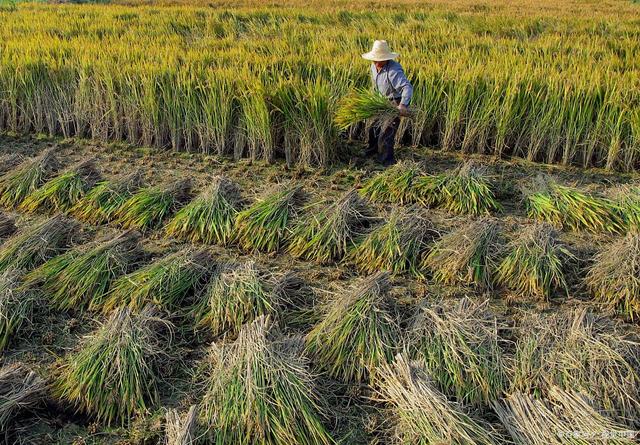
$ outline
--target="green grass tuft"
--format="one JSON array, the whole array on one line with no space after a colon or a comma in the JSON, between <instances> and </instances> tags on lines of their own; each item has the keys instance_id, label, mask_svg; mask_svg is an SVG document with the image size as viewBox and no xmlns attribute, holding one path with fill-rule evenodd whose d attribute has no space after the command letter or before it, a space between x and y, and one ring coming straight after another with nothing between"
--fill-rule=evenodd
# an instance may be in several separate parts
<instances>
[{"instance_id":1,"label":"green grass tuft","mask_svg":"<svg viewBox=\"0 0 640 445\"><path fill-rule=\"evenodd\" d=\"M308 334L306 340L307 350L317 364L331 376L349 382L362 382L375 373L381 364L392 359L398 336L398 327L392 311L392 306L388 293L391 287L387 273L379 273L363 280L350 290L336 296L324 317Z\"/></svg>"},{"instance_id":2,"label":"green grass tuft","mask_svg":"<svg viewBox=\"0 0 640 445\"><path fill-rule=\"evenodd\" d=\"M139 247L140 234L133 232L127 232L108 241L101 241L67 252L48 261L28 274L25 280L29 283L37 284L45 291L54 307L61 310L90 308L95 309L95 302L101 302L107 294L113 281L130 271L133 265L140 258L142 253Z\"/></svg>"},{"instance_id":3,"label":"green grass tuft","mask_svg":"<svg viewBox=\"0 0 640 445\"><path fill-rule=\"evenodd\" d=\"M176 308L190 292L196 292L202 288L213 267L213 262L209 253L205 250L197 250L187 247L175 253L168 255L129 274L119 278L113 283L110 291L102 301L95 299L95 307L101 307L105 313L119 306L127 306L134 310L140 310L150 303L169 309Z\"/></svg>"},{"instance_id":4,"label":"green grass tuft","mask_svg":"<svg viewBox=\"0 0 640 445\"><path fill-rule=\"evenodd\" d=\"M94 159L81 162L52 179L26 197L19 207L21 211L30 212L43 211L47 213L64 212L68 210L84 197L87 192L92 188L99 179L99 175L94 164Z\"/></svg>"},{"instance_id":5,"label":"green grass tuft","mask_svg":"<svg viewBox=\"0 0 640 445\"><path fill-rule=\"evenodd\" d=\"M46 151L34 158L25 161L9 172L0 178L0 205L5 207L12 208L16 207L29 195L41 186L59 170L59 163L54 154L54 149Z\"/></svg>"},{"instance_id":6,"label":"green grass tuft","mask_svg":"<svg viewBox=\"0 0 640 445\"><path fill-rule=\"evenodd\" d=\"M68 246L71 236L77 229L77 223L62 216L58 215L25 229L5 242L0 248L0 272L11 268L28 271L42 264L51 258L63 252Z\"/></svg>"},{"instance_id":7,"label":"green grass tuft","mask_svg":"<svg viewBox=\"0 0 640 445\"><path fill-rule=\"evenodd\" d=\"M416 214L394 211L387 222L373 231L348 254L347 260L353 262L361 272L372 273L379 271L389 271L395 274L408 273L417 276L422 276L420 268L420 259L434 233L430 222Z\"/></svg>"},{"instance_id":8,"label":"green grass tuft","mask_svg":"<svg viewBox=\"0 0 640 445\"><path fill-rule=\"evenodd\" d=\"M563 290L568 293L564 272L567 260L574 257L561 242L557 240L555 232L551 227L545 224L537 224L524 229L520 235L507 246L508 253L498 267L496 278L498 282L506 286L520 296L531 297L547 301L556 290Z\"/></svg>"},{"instance_id":9,"label":"green grass tuft","mask_svg":"<svg viewBox=\"0 0 640 445\"><path fill-rule=\"evenodd\" d=\"M411 161L402 161L374 176L365 182L360 191L363 195L376 202L387 203L403 204L415 202L416 198L414 187L417 179L422 176L422 170L419 165Z\"/></svg>"},{"instance_id":10,"label":"green grass tuft","mask_svg":"<svg viewBox=\"0 0 640 445\"><path fill-rule=\"evenodd\" d=\"M223 176L214 177L211 185L201 195L179 211L168 224L165 229L166 235L196 243L227 245L230 241L238 212L241 206L241 200L239 188L235 183Z\"/></svg>"},{"instance_id":11,"label":"green grass tuft","mask_svg":"<svg viewBox=\"0 0 640 445\"><path fill-rule=\"evenodd\" d=\"M317 211L309 212L307 217L301 220L294 229L289 244L289 252L297 257L316 261L323 264L341 260L355 244L357 239L362 235L373 219L373 215L364 201L360 198L354 189L345 194L336 202Z\"/></svg>"},{"instance_id":12,"label":"green grass tuft","mask_svg":"<svg viewBox=\"0 0 640 445\"><path fill-rule=\"evenodd\" d=\"M466 284L473 284L487 288L491 288L494 280L493 276L497 267L497 257L501 250L499 227L495 221L487 219L483 219L468 224L444 236L436 241L422 262L421 268L432 272L434 280L448 285L461 283Z\"/></svg>"},{"instance_id":13,"label":"green grass tuft","mask_svg":"<svg viewBox=\"0 0 640 445\"><path fill-rule=\"evenodd\" d=\"M210 443L221 445L245 445L256 444L275 445L308 444L327 445L335 443L323 423L325 403L309 370L308 361L302 352L301 342L297 339L284 338L278 334L266 317L260 317L243 328L235 342L212 347L210 359L212 369L205 393L202 414L210 429Z\"/></svg>"},{"instance_id":14,"label":"green grass tuft","mask_svg":"<svg viewBox=\"0 0 640 445\"><path fill-rule=\"evenodd\" d=\"M191 181L187 179L164 186L149 187L140 190L123 203L115 212L116 222L125 228L144 231L153 229L161 225L164 220L176 212L178 208L188 200L191 188Z\"/></svg>"},{"instance_id":15,"label":"green grass tuft","mask_svg":"<svg viewBox=\"0 0 640 445\"><path fill-rule=\"evenodd\" d=\"M158 401L158 361L165 353L166 345L160 332L172 325L159 317L158 313L153 307L147 307L138 314L133 314L129 308L120 308L114 311L107 321L95 331L84 338L78 350L65 358L61 365L60 374L54 384L54 391L56 396L71 403L78 409L109 425L119 424L125 426L134 415L143 413Z\"/></svg>"},{"instance_id":16,"label":"green grass tuft","mask_svg":"<svg viewBox=\"0 0 640 445\"><path fill-rule=\"evenodd\" d=\"M239 213L236 222L236 234L235 239L242 249L250 251L255 250L267 253L275 253L280 249L285 239L286 234L297 214L297 210L302 199L302 190L300 186L293 186L287 185L282 187L277 191L260 200L247 209Z\"/></svg>"},{"instance_id":17,"label":"green grass tuft","mask_svg":"<svg viewBox=\"0 0 640 445\"><path fill-rule=\"evenodd\" d=\"M37 293L32 289L27 288L22 285L22 274L14 270L10 269L0 274L0 352L4 351L11 342L14 337L22 330L24 325L30 322L33 316L33 311L38 298Z\"/></svg>"},{"instance_id":18,"label":"green grass tuft","mask_svg":"<svg viewBox=\"0 0 640 445\"><path fill-rule=\"evenodd\" d=\"M5 434L11 426L13 420L25 410L36 406L45 399L46 387L46 382L34 372L29 370L20 363L5 364L0 370L0 430Z\"/></svg>"},{"instance_id":19,"label":"green grass tuft","mask_svg":"<svg viewBox=\"0 0 640 445\"><path fill-rule=\"evenodd\" d=\"M487 405L502 393L508 383L504 370L503 355L499 342L497 318L488 309L488 300L476 303L466 297L456 303L442 302L435 306L424 305L412 321L409 333L409 345L414 355L425 367L431 377L443 393L454 396L459 403L478 405Z\"/></svg>"},{"instance_id":20,"label":"green grass tuft","mask_svg":"<svg viewBox=\"0 0 640 445\"><path fill-rule=\"evenodd\" d=\"M113 220L116 212L140 187L142 183L142 177L138 171L120 178L109 180L101 181L80 200L74 206L70 211L72 215L82 221L95 225L104 224Z\"/></svg>"},{"instance_id":21,"label":"green grass tuft","mask_svg":"<svg viewBox=\"0 0 640 445\"><path fill-rule=\"evenodd\" d=\"M355 124L365 121L374 119L376 125L383 125L387 124L399 116L399 110L392 104L390 100L380 94L369 89L359 89L344 97L340 102L334 118L334 122L340 130L345 130Z\"/></svg>"}]
</instances>

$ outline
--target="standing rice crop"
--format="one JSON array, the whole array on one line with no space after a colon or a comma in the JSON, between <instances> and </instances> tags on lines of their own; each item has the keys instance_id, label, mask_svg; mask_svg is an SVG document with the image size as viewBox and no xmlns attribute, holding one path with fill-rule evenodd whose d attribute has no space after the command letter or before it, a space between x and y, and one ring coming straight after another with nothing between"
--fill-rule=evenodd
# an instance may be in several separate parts
<instances>
[{"instance_id":1,"label":"standing rice crop","mask_svg":"<svg viewBox=\"0 0 640 445\"><path fill-rule=\"evenodd\" d=\"M236 218L242 203L238 186L234 182L223 176L213 177L212 183L203 193L176 213L165 229L167 235L193 242L209 244L226 244L230 241L234 227Z\"/></svg>"},{"instance_id":2,"label":"standing rice crop","mask_svg":"<svg viewBox=\"0 0 640 445\"><path fill-rule=\"evenodd\" d=\"M70 168L54 178L50 180L26 197L19 207L22 211L29 212L44 211L48 213L59 212L64 212L68 210L80 200L95 184L99 179L99 174L95 167L94 160L90 159L81 162Z\"/></svg>"},{"instance_id":3,"label":"standing rice crop","mask_svg":"<svg viewBox=\"0 0 640 445\"><path fill-rule=\"evenodd\" d=\"M10 216L4 213L0 213L0 239L4 239L12 235L16 232L17 228L14 219Z\"/></svg>"},{"instance_id":4,"label":"standing rice crop","mask_svg":"<svg viewBox=\"0 0 640 445\"><path fill-rule=\"evenodd\" d=\"M631 426L638 426L640 415L640 344L617 323L592 313L583 308L576 308L546 315L532 314L524 319L516 331L518 338L515 347L515 353L508 366L511 390L547 396L552 385L556 385L567 391L577 391L583 393L596 404L597 409L611 418Z\"/></svg>"},{"instance_id":5,"label":"standing rice crop","mask_svg":"<svg viewBox=\"0 0 640 445\"><path fill-rule=\"evenodd\" d=\"M420 259L435 231L431 227L430 222L415 213L403 213L393 210L387 222L370 233L347 255L347 260L352 261L360 271L371 273L383 270L389 271L395 274L404 273L421 276L420 265Z\"/></svg>"},{"instance_id":6,"label":"standing rice crop","mask_svg":"<svg viewBox=\"0 0 640 445\"><path fill-rule=\"evenodd\" d=\"M618 312L632 320L640 316L640 233L629 233L628 235L607 246L596 255L586 277L586 283L598 302L603 303L607 308Z\"/></svg>"},{"instance_id":7,"label":"standing rice crop","mask_svg":"<svg viewBox=\"0 0 640 445\"><path fill-rule=\"evenodd\" d=\"M5 364L0 369L0 433L6 434L10 426L10 421L16 417L20 412L36 406L44 399L46 388L46 382L42 379L34 372L29 370L20 363Z\"/></svg>"},{"instance_id":8,"label":"standing rice crop","mask_svg":"<svg viewBox=\"0 0 640 445\"><path fill-rule=\"evenodd\" d=\"M630 445L638 442L632 439L636 433L604 416L595 409L583 394L572 392L567 392L558 387L554 386L549 389L549 399L541 399L529 394L525 394L517 392L494 404L494 408L498 416L516 444L521 445L564 445L568 444L585 445L597 444L602 445Z\"/></svg>"},{"instance_id":9,"label":"standing rice crop","mask_svg":"<svg viewBox=\"0 0 640 445\"><path fill-rule=\"evenodd\" d=\"M621 220L612 201L584 193L575 188L562 185L549 178L538 176L530 190L525 190L527 212L530 217L539 221L544 221L550 223L559 228L566 228L577 231L585 230L592 232L605 232L616 233L624 230L624 224Z\"/></svg>"},{"instance_id":10,"label":"standing rice crop","mask_svg":"<svg viewBox=\"0 0 640 445\"><path fill-rule=\"evenodd\" d=\"M204 398L202 416L210 427L210 442L222 445L248 445L258 443L268 445L310 444L328 445L334 443L324 423L324 402L309 368L308 361L302 351L302 344L298 339L282 338L266 317L260 317L241 330L235 342L212 347L210 357L212 367Z\"/></svg>"},{"instance_id":11,"label":"standing rice crop","mask_svg":"<svg viewBox=\"0 0 640 445\"><path fill-rule=\"evenodd\" d=\"M420 166L414 162L410 161L402 161L374 176L365 182L360 191L364 195L376 202L402 204L414 202L416 198L414 189L416 181L422 176L422 170Z\"/></svg>"},{"instance_id":12,"label":"standing rice crop","mask_svg":"<svg viewBox=\"0 0 640 445\"><path fill-rule=\"evenodd\" d=\"M102 302L114 281L131 270L133 265L141 256L139 242L140 234L133 232L127 232L107 241L101 241L67 252L48 261L29 273L25 279L30 283L37 283L48 295L53 306L59 309L65 310L77 308L94 307L96 302Z\"/></svg>"},{"instance_id":13,"label":"standing rice crop","mask_svg":"<svg viewBox=\"0 0 640 445\"><path fill-rule=\"evenodd\" d=\"M117 222L125 228L141 230L143 231L153 229L160 225L165 219L173 214L182 205L188 200L191 189L191 180L185 179L163 186L150 187L142 189L137 192L122 204L114 213Z\"/></svg>"},{"instance_id":14,"label":"standing rice crop","mask_svg":"<svg viewBox=\"0 0 640 445\"><path fill-rule=\"evenodd\" d=\"M16 270L8 269L0 274L0 352L5 350L16 334L23 328L24 324L29 323L32 319L34 307L38 298L37 293L32 289L27 288L22 285L22 274Z\"/></svg>"},{"instance_id":15,"label":"standing rice crop","mask_svg":"<svg viewBox=\"0 0 640 445\"><path fill-rule=\"evenodd\" d=\"M37 157L26 160L18 166L0 178L0 205L12 208L17 206L29 195L41 186L59 170L59 163L54 153L53 149L45 151Z\"/></svg>"},{"instance_id":16,"label":"standing rice crop","mask_svg":"<svg viewBox=\"0 0 640 445\"><path fill-rule=\"evenodd\" d=\"M131 273L118 278L112 285L103 302L96 299L95 307L101 307L105 313L119 306L127 306L133 310L142 310L149 302L170 309L180 304L189 293L200 290L213 268L213 262L209 253L205 250L196 250L188 247L153 262Z\"/></svg>"},{"instance_id":17,"label":"standing rice crop","mask_svg":"<svg viewBox=\"0 0 640 445\"><path fill-rule=\"evenodd\" d=\"M198 439L197 432L197 405L192 405L184 416L181 416L176 409L168 409L165 419L165 445L196 445Z\"/></svg>"},{"instance_id":18,"label":"standing rice crop","mask_svg":"<svg viewBox=\"0 0 640 445\"><path fill-rule=\"evenodd\" d=\"M362 382L375 373L381 364L392 359L398 336L398 329L391 302L388 293L391 287L388 274L378 273L362 280L352 288L337 296L328 309L322 320L316 324L306 337L306 348L317 364L331 376L346 381Z\"/></svg>"},{"instance_id":19,"label":"standing rice crop","mask_svg":"<svg viewBox=\"0 0 640 445\"><path fill-rule=\"evenodd\" d=\"M479 167L470 160L453 171L436 175L427 175L417 178L414 182L413 192L416 200L426 206L431 207L439 207L457 214L481 215L488 214L500 210L501 206L497 200L489 178L484 168Z\"/></svg>"},{"instance_id":20,"label":"standing rice crop","mask_svg":"<svg viewBox=\"0 0 640 445\"><path fill-rule=\"evenodd\" d=\"M194 311L198 326L210 329L216 336L226 332L237 333L243 325L262 315L268 315L274 312L276 303L273 299L273 295L267 287L266 277L257 268L253 262L249 262L236 265L229 265L221 266L221 269L212 280L202 298L201 302L195 306Z\"/></svg>"},{"instance_id":21,"label":"standing rice crop","mask_svg":"<svg viewBox=\"0 0 640 445\"><path fill-rule=\"evenodd\" d=\"M77 351L65 358L61 365L60 372L54 384L54 390L57 396L71 403L78 409L109 425L118 424L127 424L133 415L143 413L151 406L157 402L158 396L157 386L159 381L158 368L159 362L166 350L166 342L161 333L170 326L153 307L148 306L138 314L133 314L129 308L117 308L103 325L83 339Z\"/></svg>"},{"instance_id":22,"label":"standing rice crop","mask_svg":"<svg viewBox=\"0 0 640 445\"><path fill-rule=\"evenodd\" d=\"M470 416L462 405L450 401L440 392L435 387L428 376L428 372L421 367L419 363L411 363L402 355L397 355L393 363L382 363L375 387L377 399L389 405L391 413L390 419L393 423L392 443L400 445L404 444L421 445L443 444L460 445L494 445L502 442L491 426Z\"/></svg>"},{"instance_id":23,"label":"standing rice crop","mask_svg":"<svg viewBox=\"0 0 640 445\"><path fill-rule=\"evenodd\" d=\"M302 190L300 186L293 186L287 185L282 187L277 191L260 200L247 209L239 213L236 222L236 230L235 239L244 250L256 250L268 253L273 253L279 250L286 234L297 214L297 210L302 199Z\"/></svg>"},{"instance_id":24,"label":"standing rice crop","mask_svg":"<svg viewBox=\"0 0 640 445\"><path fill-rule=\"evenodd\" d=\"M353 246L373 219L372 213L365 201L360 198L354 189L345 194L336 202L317 211L307 213L307 217L302 219L293 230L289 246L289 252L296 257L313 260L325 264L333 261L337 261L344 257Z\"/></svg>"},{"instance_id":25,"label":"standing rice crop","mask_svg":"<svg viewBox=\"0 0 640 445\"><path fill-rule=\"evenodd\" d=\"M499 254L502 249L498 224L494 221L489 219L482 219L470 223L448 234L437 240L424 258L421 267L432 272L435 281L446 284L462 283L473 284L487 288L492 287Z\"/></svg>"},{"instance_id":26,"label":"standing rice crop","mask_svg":"<svg viewBox=\"0 0 640 445\"><path fill-rule=\"evenodd\" d=\"M412 321L409 336L409 346L434 381L443 393L451 395L463 404L487 405L502 393L506 386L507 381L504 370L503 356L498 333L499 324L496 318L488 309L488 300L476 303L466 297L459 302L452 305L444 301L436 306L424 305Z\"/></svg>"},{"instance_id":27,"label":"standing rice crop","mask_svg":"<svg viewBox=\"0 0 640 445\"><path fill-rule=\"evenodd\" d=\"M83 198L78 201L70 211L72 215L81 220L91 224L104 224L114 219L116 211L139 189L142 183L142 178L140 172L136 172L116 179L100 181Z\"/></svg>"},{"instance_id":28,"label":"standing rice crop","mask_svg":"<svg viewBox=\"0 0 640 445\"><path fill-rule=\"evenodd\" d=\"M0 272L12 268L28 271L42 264L49 259L63 252L68 246L72 234L77 228L77 224L61 215L57 215L27 228L6 241L0 248Z\"/></svg>"},{"instance_id":29,"label":"standing rice crop","mask_svg":"<svg viewBox=\"0 0 640 445\"><path fill-rule=\"evenodd\" d=\"M519 295L525 297L532 297L542 300L548 300L556 288L568 292L564 273L566 261L573 257L564 245L557 240L554 229L545 224L537 224L527 228L507 246L507 255L498 266L496 278L499 283L503 284Z\"/></svg>"},{"instance_id":30,"label":"standing rice crop","mask_svg":"<svg viewBox=\"0 0 640 445\"><path fill-rule=\"evenodd\" d=\"M358 89L342 99L335 114L334 120L339 130L346 130L351 126L358 123L369 120L374 120L376 125L387 125L396 118L399 117L399 111L388 99L380 94L369 89Z\"/></svg>"}]
</instances>

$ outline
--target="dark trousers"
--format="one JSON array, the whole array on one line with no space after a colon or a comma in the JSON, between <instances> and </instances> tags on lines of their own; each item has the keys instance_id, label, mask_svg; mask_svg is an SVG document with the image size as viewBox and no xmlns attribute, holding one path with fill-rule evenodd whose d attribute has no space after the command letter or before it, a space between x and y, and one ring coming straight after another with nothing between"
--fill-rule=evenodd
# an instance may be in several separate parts
<instances>
[{"instance_id":1,"label":"dark trousers","mask_svg":"<svg viewBox=\"0 0 640 445\"><path fill-rule=\"evenodd\" d=\"M368 137L368 153L372 155L377 154L379 161L383 163L391 163L395 160L394 153L395 137L399 127L400 122L400 118L398 117L389 122L383 123L377 123L370 127Z\"/></svg>"}]
</instances>

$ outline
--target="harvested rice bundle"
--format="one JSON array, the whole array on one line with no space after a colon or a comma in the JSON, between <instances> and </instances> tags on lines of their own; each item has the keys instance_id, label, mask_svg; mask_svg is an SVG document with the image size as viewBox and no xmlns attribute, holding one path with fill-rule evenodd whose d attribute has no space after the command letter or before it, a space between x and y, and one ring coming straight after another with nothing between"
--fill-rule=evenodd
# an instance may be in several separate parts
<instances>
[{"instance_id":1,"label":"harvested rice bundle","mask_svg":"<svg viewBox=\"0 0 640 445\"><path fill-rule=\"evenodd\" d=\"M289 246L289 252L297 257L313 260L323 264L340 260L355 244L356 239L360 236L373 219L373 215L364 200L360 198L355 190L351 190L335 203L315 212L311 212L294 228Z\"/></svg>"},{"instance_id":2,"label":"harvested rice bundle","mask_svg":"<svg viewBox=\"0 0 640 445\"><path fill-rule=\"evenodd\" d=\"M429 221L415 214L394 211L386 223L373 231L358 245L350 252L347 259L353 262L360 271L371 273L383 270L390 271L395 274L408 272L417 276L421 276L420 265L420 259L429 241L435 233Z\"/></svg>"},{"instance_id":3,"label":"harvested rice bundle","mask_svg":"<svg viewBox=\"0 0 640 445\"><path fill-rule=\"evenodd\" d=\"M503 284L520 296L531 297L546 301L556 289L563 289L568 292L564 275L565 261L574 257L566 247L556 239L555 231L549 226L545 224L537 224L523 230L521 235L510 243L507 248L508 254L500 264L497 270L497 281Z\"/></svg>"},{"instance_id":4,"label":"harvested rice bundle","mask_svg":"<svg viewBox=\"0 0 640 445\"><path fill-rule=\"evenodd\" d=\"M136 315L128 308L119 308L112 313L108 320L95 331L84 338L79 349L64 360L54 387L57 396L71 403L78 409L109 425L117 424L126 425L133 415L143 412L158 400L157 385L159 378L157 369L160 357L166 354L166 346L162 332L172 326L160 317L159 313L155 308L148 306Z\"/></svg>"},{"instance_id":5,"label":"harvested rice bundle","mask_svg":"<svg viewBox=\"0 0 640 445\"><path fill-rule=\"evenodd\" d=\"M640 231L640 184L632 184L618 187L612 191L612 200L617 208L621 218L625 225L627 230L631 230Z\"/></svg>"},{"instance_id":6,"label":"harvested rice bundle","mask_svg":"<svg viewBox=\"0 0 640 445\"><path fill-rule=\"evenodd\" d=\"M57 172L60 166L58 161L54 154L54 150L50 149L45 151L37 157L26 160L18 166L0 178L0 205L12 208L17 206L29 195L44 184L45 182Z\"/></svg>"},{"instance_id":7,"label":"harvested rice bundle","mask_svg":"<svg viewBox=\"0 0 640 445\"><path fill-rule=\"evenodd\" d=\"M549 178L540 176L535 179L531 190L525 190L526 204L529 217L541 221L546 221L560 228L566 228L577 231L584 230L595 232L609 232L616 233L624 230L624 223L620 218L612 201L599 197L586 194L575 188L561 185Z\"/></svg>"},{"instance_id":8,"label":"harvested rice bundle","mask_svg":"<svg viewBox=\"0 0 640 445\"><path fill-rule=\"evenodd\" d=\"M243 325L261 315L267 315L275 312L275 303L267 287L264 275L260 273L253 262L248 262L236 265L226 265L221 267L221 271L213 278L202 298L201 302L194 308L194 313L198 326L208 328L216 335L228 332L237 333Z\"/></svg>"},{"instance_id":9,"label":"harvested rice bundle","mask_svg":"<svg viewBox=\"0 0 640 445\"><path fill-rule=\"evenodd\" d=\"M494 445L502 442L491 426L469 416L461 405L451 402L435 388L426 371L416 363L409 363L404 356L398 355L392 364L386 363L381 364L376 389L378 398L389 405L393 414L394 428L393 444L427 445L440 444L463 445Z\"/></svg>"},{"instance_id":10,"label":"harvested rice bundle","mask_svg":"<svg viewBox=\"0 0 640 445\"><path fill-rule=\"evenodd\" d=\"M640 344L622 330L619 325L608 319L594 315L583 308L545 315L532 314L520 328L514 357L509 367L512 390L527 393L538 393L547 394L552 385L558 385L565 390L582 392L597 404L597 409L606 413L608 417L624 423L637 426L640 416L640 376L638 372L640 361Z\"/></svg>"},{"instance_id":11,"label":"harvested rice bundle","mask_svg":"<svg viewBox=\"0 0 640 445\"><path fill-rule=\"evenodd\" d=\"M493 275L497 266L497 257L502 249L498 224L495 220L483 219L468 224L444 236L440 240L436 241L431 249L424 259L421 267L431 271L435 281L446 284L462 283L473 284L491 289L494 279Z\"/></svg>"},{"instance_id":12,"label":"harvested rice bundle","mask_svg":"<svg viewBox=\"0 0 640 445\"><path fill-rule=\"evenodd\" d=\"M605 305L610 309L617 311L632 320L640 316L640 233L629 233L628 235L607 246L597 254L586 278L586 283L597 300Z\"/></svg>"},{"instance_id":13,"label":"harvested rice bundle","mask_svg":"<svg viewBox=\"0 0 640 445\"><path fill-rule=\"evenodd\" d=\"M469 161L459 167L452 172L436 175L428 175L417 178L414 182L414 194L417 201L428 207L439 207L451 212L458 214L481 215L500 210L501 206L496 199L491 183L484 168L476 166L473 162Z\"/></svg>"},{"instance_id":14,"label":"harvested rice bundle","mask_svg":"<svg viewBox=\"0 0 640 445\"><path fill-rule=\"evenodd\" d=\"M177 410L171 408L167 411L165 423L165 445L196 445L197 440L198 438L196 434L197 422L197 409L196 405L192 405L184 417L181 417Z\"/></svg>"},{"instance_id":15,"label":"harvested rice bundle","mask_svg":"<svg viewBox=\"0 0 640 445\"><path fill-rule=\"evenodd\" d=\"M58 215L27 228L17 235L7 240L0 249L0 272L12 268L28 271L42 264L49 259L61 253L67 248L71 236L77 227L77 223L62 216Z\"/></svg>"},{"instance_id":16,"label":"harvested rice bundle","mask_svg":"<svg viewBox=\"0 0 640 445\"><path fill-rule=\"evenodd\" d=\"M28 195L19 207L22 211L29 212L44 211L48 213L60 212L64 212L68 210L80 200L95 184L99 179L100 175L95 166L94 159L83 161L68 169L59 175L47 182L39 188Z\"/></svg>"},{"instance_id":17,"label":"harvested rice bundle","mask_svg":"<svg viewBox=\"0 0 640 445\"><path fill-rule=\"evenodd\" d=\"M361 193L376 202L403 204L408 203L415 202L415 197L414 186L417 179L421 177L422 173L421 167L417 164L411 161L402 161L367 180L360 190Z\"/></svg>"},{"instance_id":18,"label":"harvested rice bundle","mask_svg":"<svg viewBox=\"0 0 640 445\"><path fill-rule=\"evenodd\" d=\"M380 94L369 89L358 89L341 100L337 111L335 115L334 121L339 130L346 130L351 126L364 121L371 120L375 120L376 125L386 126L399 116L399 111L388 99Z\"/></svg>"},{"instance_id":19,"label":"harvested rice bundle","mask_svg":"<svg viewBox=\"0 0 640 445\"><path fill-rule=\"evenodd\" d=\"M488 404L503 392L507 382L504 371L503 354L499 344L498 321L488 308L488 300L476 303L465 297L456 304L442 302L436 306L423 306L413 320L409 336L409 348L424 366L442 392L456 397L459 402L466 404Z\"/></svg>"},{"instance_id":20,"label":"harvested rice bundle","mask_svg":"<svg viewBox=\"0 0 640 445\"><path fill-rule=\"evenodd\" d=\"M635 432L630 431L623 426L603 416L590 404L584 396L578 393L564 391L558 387L554 386L549 389L549 400L538 399L531 395L517 392L507 397L500 403L495 403L494 408L498 416L516 444L527 445L564 445L568 444L585 445L599 444L604 445L630 445L636 443L633 439Z\"/></svg>"},{"instance_id":21,"label":"harvested rice bundle","mask_svg":"<svg viewBox=\"0 0 640 445\"><path fill-rule=\"evenodd\" d=\"M284 309L279 317L285 327L290 328L301 328L306 331L309 324L312 324L318 321L320 315L316 309L316 294L313 288L296 274L292 272L288 272L280 276L272 277L270 284L271 288L271 299Z\"/></svg>"},{"instance_id":22,"label":"harvested rice bundle","mask_svg":"<svg viewBox=\"0 0 640 445\"><path fill-rule=\"evenodd\" d=\"M326 445L334 443L323 423L325 404L317 388L306 358L302 352L301 343L296 339L282 338L265 317L260 317L250 324L244 326L235 342L218 347L214 345L211 351L210 361L212 365L211 376L208 382L204 399L202 415L209 425L212 436L210 442L220 445L259 444L282 445L297 444L317 444Z\"/></svg>"},{"instance_id":23,"label":"harvested rice bundle","mask_svg":"<svg viewBox=\"0 0 640 445\"><path fill-rule=\"evenodd\" d=\"M35 406L43 399L46 389L46 382L35 373L27 369L20 363L7 364L0 368L0 433L6 433L9 427L9 422L22 411Z\"/></svg>"},{"instance_id":24,"label":"harvested rice bundle","mask_svg":"<svg viewBox=\"0 0 640 445\"><path fill-rule=\"evenodd\" d=\"M101 241L67 252L48 261L28 274L27 283L38 284L49 296L54 307L63 310L78 308L92 307L95 301L101 302L107 294L113 281L132 270L133 264L140 259L142 253L139 244L140 235L135 232L127 232L107 241Z\"/></svg>"},{"instance_id":25,"label":"harvested rice bundle","mask_svg":"<svg viewBox=\"0 0 640 445\"><path fill-rule=\"evenodd\" d=\"M292 220L297 216L297 209L302 199L302 190L300 186L291 186L287 185L254 204L247 209L239 213L236 222L237 229L235 238L241 247L246 250L256 250L268 253L273 253L279 250L285 237L285 231L290 227Z\"/></svg>"},{"instance_id":26,"label":"harvested rice bundle","mask_svg":"<svg viewBox=\"0 0 640 445\"><path fill-rule=\"evenodd\" d=\"M102 307L104 312L108 312L117 307L125 305L134 310L140 310L150 303L158 305L164 308L172 308L180 304L185 297L191 292L200 290L213 269L213 260L207 250L194 250L188 247L166 256L131 273L118 278L113 284L110 291L106 296L103 302L95 299L94 307Z\"/></svg>"},{"instance_id":27,"label":"harvested rice bundle","mask_svg":"<svg viewBox=\"0 0 640 445\"><path fill-rule=\"evenodd\" d=\"M110 180L100 181L71 209L70 213L81 220L91 224L104 224L114 219L116 211L139 189L142 183L142 176L138 171L120 178Z\"/></svg>"},{"instance_id":28,"label":"harvested rice bundle","mask_svg":"<svg viewBox=\"0 0 640 445\"><path fill-rule=\"evenodd\" d=\"M0 175L3 175L10 171L19 165L24 162L24 158L21 154L17 153L11 153L5 154L0 156Z\"/></svg>"},{"instance_id":29,"label":"harvested rice bundle","mask_svg":"<svg viewBox=\"0 0 640 445\"><path fill-rule=\"evenodd\" d=\"M22 277L21 273L15 270L9 269L0 274L0 352L6 348L13 338L21 329L25 323L29 323L32 318L34 307L38 297L34 290L22 286Z\"/></svg>"},{"instance_id":30,"label":"harvested rice bundle","mask_svg":"<svg viewBox=\"0 0 640 445\"><path fill-rule=\"evenodd\" d=\"M377 371L378 367L386 361L392 360L398 334L397 322L391 311L392 306L388 293L391 287L388 273L379 273L362 280L343 295L338 295L323 318L308 334L306 340L307 350L316 361L330 376L346 381L362 382Z\"/></svg>"},{"instance_id":31,"label":"harvested rice bundle","mask_svg":"<svg viewBox=\"0 0 640 445\"><path fill-rule=\"evenodd\" d=\"M235 183L223 176L218 176L213 179L212 184L198 197L178 212L169 223L166 228L166 235L193 242L211 244L226 244L230 241L236 218L241 206L241 200L239 188Z\"/></svg>"},{"instance_id":32,"label":"harvested rice bundle","mask_svg":"<svg viewBox=\"0 0 640 445\"><path fill-rule=\"evenodd\" d=\"M5 213L0 213L0 239L6 238L12 235L16 232L17 228L14 219L8 215L4 214Z\"/></svg>"},{"instance_id":33,"label":"harvested rice bundle","mask_svg":"<svg viewBox=\"0 0 640 445\"><path fill-rule=\"evenodd\" d=\"M191 189L191 181L188 179L171 183L166 186L149 187L140 190L123 203L121 207L116 210L114 214L117 222L125 228L141 230L150 230L158 226L188 200Z\"/></svg>"}]
</instances>

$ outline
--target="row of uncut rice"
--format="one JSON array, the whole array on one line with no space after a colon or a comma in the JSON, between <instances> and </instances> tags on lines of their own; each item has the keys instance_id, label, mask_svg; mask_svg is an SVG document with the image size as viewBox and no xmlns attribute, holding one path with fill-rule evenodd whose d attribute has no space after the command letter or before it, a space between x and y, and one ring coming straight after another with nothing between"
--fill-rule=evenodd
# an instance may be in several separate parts
<instances>
[{"instance_id":1,"label":"row of uncut rice","mask_svg":"<svg viewBox=\"0 0 640 445\"><path fill-rule=\"evenodd\" d=\"M486 17L436 13L416 7L413 12L266 10L246 8L239 10L102 6L29 5L0 12L0 129L93 137L184 150L268 159L283 155L291 163L322 165L336 159L338 130L332 120L339 100L353 87L368 85L368 67L358 59L381 30L403 56L402 62L416 87L414 105L423 111L403 126L404 140L415 144L437 145L444 149L520 156L537 161L571 163L621 170L637 169L640 156L640 109L638 105L638 36L633 14L607 23L596 19Z\"/></svg>"}]
</instances>

